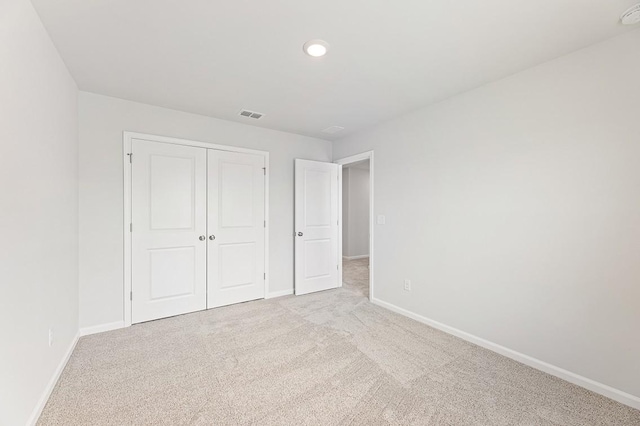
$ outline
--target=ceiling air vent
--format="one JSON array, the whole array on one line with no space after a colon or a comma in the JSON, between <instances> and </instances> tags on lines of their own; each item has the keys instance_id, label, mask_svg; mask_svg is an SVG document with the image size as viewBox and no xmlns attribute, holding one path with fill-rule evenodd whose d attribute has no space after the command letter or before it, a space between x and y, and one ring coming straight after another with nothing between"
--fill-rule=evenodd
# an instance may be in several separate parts
<instances>
[{"instance_id":1,"label":"ceiling air vent","mask_svg":"<svg viewBox=\"0 0 640 426\"><path fill-rule=\"evenodd\" d=\"M239 115L245 117L249 118L258 119L262 118L264 115L264 114L257 112L246 110L244 109L239 112Z\"/></svg>"},{"instance_id":2,"label":"ceiling air vent","mask_svg":"<svg viewBox=\"0 0 640 426\"><path fill-rule=\"evenodd\" d=\"M337 126L333 126L326 128L321 132L329 134L334 134L344 130L344 127Z\"/></svg>"}]
</instances>

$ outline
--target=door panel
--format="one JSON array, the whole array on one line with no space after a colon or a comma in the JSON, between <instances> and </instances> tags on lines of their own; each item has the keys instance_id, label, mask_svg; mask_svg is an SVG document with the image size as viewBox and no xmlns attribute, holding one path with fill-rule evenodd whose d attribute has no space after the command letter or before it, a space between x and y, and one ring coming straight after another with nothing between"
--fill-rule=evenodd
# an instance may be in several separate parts
<instances>
[{"instance_id":1,"label":"door panel","mask_svg":"<svg viewBox=\"0 0 640 426\"><path fill-rule=\"evenodd\" d=\"M187 158L173 157L161 155L151 155L149 159L150 163L150 214L151 220L150 229L155 230L185 230L194 228L195 211L194 194L195 187L194 182L194 158Z\"/></svg>"},{"instance_id":2,"label":"door panel","mask_svg":"<svg viewBox=\"0 0 640 426\"><path fill-rule=\"evenodd\" d=\"M220 271L220 289L226 289L253 284L257 273L255 261L256 257L255 243L232 243L219 245L219 265L223 265Z\"/></svg>"},{"instance_id":3,"label":"door panel","mask_svg":"<svg viewBox=\"0 0 640 426\"><path fill-rule=\"evenodd\" d=\"M206 243L198 238L206 234L206 149L139 140L133 140L132 187L132 322L136 323L206 309Z\"/></svg>"},{"instance_id":4,"label":"door panel","mask_svg":"<svg viewBox=\"0 0 640 426\"><path fill-rule=\"evenodd\" d=\"M305 254L305 276L307 279L324 278L322 277L330 278L332 273L336 269L332 257L331 239L320 239L318 240L309 240L302 242L305 246L304 254Z\"/></svg>"},{"instance_id":5,"label":"door panel","mask_svg":"<svg viewBox=\"0 0 640 426\"><path fill-rule=\"evenodd\" d=\"M266 297L265 296L264 260L265 256L265 216L264 206L265 200L264 157L258 155L212 150L208 151L208 248L208 308L212 308Z\"/></svg>"},{"instance_id":6,"label":"door panel","mask_svg":"<svg viewBox=\"0 0 640 426\"><path fill-rule=\"evenodd\" d=\"M245 164L232 163L224 161L220 163L220 168L218 177L219 189L219 202L220 226L224 228L245 228L254 226L256 219L254 215L254 166ZM256 220L264 219L264 214ZM259 172L263 173L261 166Z\"/></svg>"},{"instance_id":7,"label":"door panel","mask_svg":"<svg viewBox=\"0 0 640 426\"><path fill-rule=\"evenodd\" d=\"M306 168L304 171L304 187L305 191L304 202L304 227L313 227L326 228L330 227L333 216L331 198L332 184L335 184L335 179L332 180L333 169L321 171Z\"/></svg>"},{"instance_id":8,"label":"door panel","mask_svg":"<svg viewBox=\"0 0 640 426\"><path fill-rule=\"evenodd\" d=\"M194 247L162 248L149 250L150 262L150 269L149 267L151 287L150 301L154 301L171 297L183 296L195 293L195 263L196 255Z\"/></svg>"},{"instance_id":9,"label":"door panel","mask_svg":"<svg viewBox=\"0 0 640 426\"><path fill-rule=\"evenodd\" d=\"M338 176L339 166L335 164L295 159L295 221L296 225L295 248L295 294L297 295L339 287L338 234Z\"/></svg>"}]
</instances>

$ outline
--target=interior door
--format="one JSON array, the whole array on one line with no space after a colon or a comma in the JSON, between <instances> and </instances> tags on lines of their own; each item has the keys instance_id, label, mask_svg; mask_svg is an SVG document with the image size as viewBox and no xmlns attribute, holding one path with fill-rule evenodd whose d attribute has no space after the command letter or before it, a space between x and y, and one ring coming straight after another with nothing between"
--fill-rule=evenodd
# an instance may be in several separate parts
<instances>
[{"instance_id":1,"label":"interior door","mask_svg":"<svg viewBox=\"0 0 640 426\"><path fill-rule=\"evenodd\" d=\"M140 140L132 140L132 151L132 322L136 323L206 309L206 204L207 164L206 149Z\"/></svg>"},{"instance_id":2,"label":"interior door","mask_svg":"<svg viewBox=\"0 0 640 426\"><path fill-rule=\"evenodd\" d=\"M295 294L300 295L339 287L339 268L338 249L339 233L338 226L339 214L338 209L339 165L335 164L296 159L295 166Z\"/></svg>"},{"instance_id":3,"label":"interior door","mask_svg":"<svg viewBox=\"0 0 640 426\"><path fill-rule=\"evenodd\" d=\"M208 282L208 308L212 308L266 297L265 296L265 171L264 157L259 155L213 150L208 150L208 157Z\"/></svg>"}]
</instances>

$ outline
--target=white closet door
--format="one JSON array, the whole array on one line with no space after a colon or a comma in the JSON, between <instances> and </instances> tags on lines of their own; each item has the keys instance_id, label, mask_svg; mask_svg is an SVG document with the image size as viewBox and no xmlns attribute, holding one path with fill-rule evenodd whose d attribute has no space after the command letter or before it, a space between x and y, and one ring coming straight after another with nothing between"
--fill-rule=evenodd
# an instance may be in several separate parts
<instances>
[{"instance_id":1,"label":"white closet door","mask_svg":"<svg viewBox=\"0 0 640 426\"><path fill-rule=\"evenodd\" d=\"M206 309L206 149L139 140L132 140L132 167L132 322L136 323Z\"/></svg>"},{"instance_id":2,"label":"white closet door","mask_svg":"<svg viewBox=\"0 0 640 426\"><path fill-rule=\"evenodd\" d=\"M208 308L212 308L261 298L265 298L265 270L264 266L265 252L265 190L264 157L258 155L212 150L208 150Z\"/></svg>"},{"instance_id":3,"label":"white closet door","mask_svg":"<svg viewBox=\"0 0 640 426\"><path fill-rule=\"evenodd\" d=\"M335 164L296 159L295 166L295 294L300 295L339 287L338 231L338 198L339 184L338 179L339 165Z\"/></svg>"}]
</instances>

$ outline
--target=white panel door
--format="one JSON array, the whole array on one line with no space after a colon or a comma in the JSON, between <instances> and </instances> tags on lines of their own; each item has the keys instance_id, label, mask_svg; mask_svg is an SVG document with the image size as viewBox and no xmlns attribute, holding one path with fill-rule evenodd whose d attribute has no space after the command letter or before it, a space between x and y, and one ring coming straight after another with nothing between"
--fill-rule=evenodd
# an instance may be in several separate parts
<instances>
[{"instance_id":1,"label":"white panel door","mask_svg":"<svg viewBox=\"0 0 640 426\"><path fill-rule=\"evenodd\" d=\"M264 157L259 155L213 150L208 150L208 308L212 308L252 300L265 298L265 186Z\"/></svg>"},{"instance_id":2,"label":"white panel door","mask_svg":"<svg viewBox=\"0 0 640 426\"><path fill-rule=\"evenodd\" d=\"M340 166L336 164L296 159L295 166L295 294L300 295L339 287L338 231L339 208L338 199L338 174Z\"/></svg>"},{"instance_id":3,"label":"white panel door","mask_svg":"<svg viewBox=\"0 0 640 426\"><path fill-rule=\"evenodd\" d=\"M132 323L136 323L206 309L206 188L207 164L206 149L139 140L132 140Z\"/></svg>"}]
</instances>

